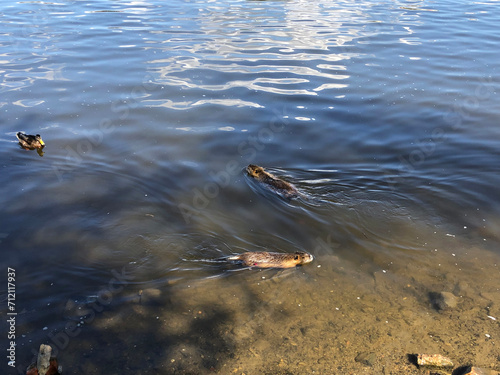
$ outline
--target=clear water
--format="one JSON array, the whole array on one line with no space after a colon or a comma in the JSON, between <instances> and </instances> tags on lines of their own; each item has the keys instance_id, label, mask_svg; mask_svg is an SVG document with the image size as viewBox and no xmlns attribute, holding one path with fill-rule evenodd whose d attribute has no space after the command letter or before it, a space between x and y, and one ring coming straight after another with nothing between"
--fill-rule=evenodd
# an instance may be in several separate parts
<instances>
[{"instance_id":1,"label":"clear water","mask_svg":"<svg viewBox=\"0 0 500 375\"><path fill-rule=\"evenodd\" d=\"M337 373L413 373L406 354L431 351L450 355L460 364L474 363L499 370L500 264L500 129L498 125L500 77L500 15L497 2L361 1L151 1L3 2L0 6L1 214L2 311L7 311L7 266L16 270L16 368L22 374L41 342L53 345L66 374ZM316 257L312 264L293 270L238 270L212 260L235 253L260 250L285 252L308 251ZM253 162L294 184L305 196L288 202L268 192L245 175L244 167ZM43 156L20 148L14 135L19 131L41 135L46 144ZM437 309L431 297L443 291L454 293L460 303L450 310ZM369 367L353 360L361 352L376 352L377 360ZM16 374L4 358L1 366Z\"/></svg>"}]
</instances>

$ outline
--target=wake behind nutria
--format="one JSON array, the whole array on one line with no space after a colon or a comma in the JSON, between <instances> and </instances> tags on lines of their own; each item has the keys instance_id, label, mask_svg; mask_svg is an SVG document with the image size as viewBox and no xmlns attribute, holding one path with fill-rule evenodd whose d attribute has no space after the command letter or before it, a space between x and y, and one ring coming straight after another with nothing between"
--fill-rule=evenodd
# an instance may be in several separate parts
<instances>
[{"instance_id":1,"label":"wake behind nutria","mask_svg":"<svg viewBox=\"0 0 500 375\"><path fill-rule=\"evenodd\" d=\"M292 184L281 179L268 172L263 168L256 165L251 164L246 167L247 174L254 178L258 181L266 185L270 189L284 197L289 199L296 198L301 195L299 191Z\"/></svg>"},{"instance_id":2,"label":"wake behind nutria","mask_svg":"<svg viewBox=\"0 0 500 375\"><path fill-rule=\"evenodd\" d=\"M288 253L266 252L246 252L241 254L228 257L226 259L240 262L242 266L262 268L292 268L304 264L312 262L314 258L311 254L304 252L297 252L292 254Z\"/></svg>"}]
</instances>

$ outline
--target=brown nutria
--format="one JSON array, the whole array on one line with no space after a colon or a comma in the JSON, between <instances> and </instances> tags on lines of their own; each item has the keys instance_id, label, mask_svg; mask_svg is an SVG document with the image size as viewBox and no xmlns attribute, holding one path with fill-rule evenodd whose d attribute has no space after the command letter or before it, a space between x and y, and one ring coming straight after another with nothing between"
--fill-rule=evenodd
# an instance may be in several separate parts
<instances>
[{"instance_id":1,"label":"brown nutria","mask_svg":"<svg viewBox=\"0 0 500 375\"><path fill-rule=\"evenodd\" d=\"M270 189L284 197L289 199L298 197L300 194L298 190L292 184L285 181L275 176L268 172L263 168L257 165L249 164L246 169L248 175L254 178L258 181L266 185Z\"/></svg>"},{"instance_id":2,"label":"brown nutria","mask_svg":"<svg viewBox=\"0 0 500 375\"><path fill-rule=\"evenodd\" d=\"M45 144L39 134L34 135L30 135L22 133L23 132L18 132L16 135L17 138L22 147L26 149L39 149L44 148Z\"/></svg>"},{"instance_id":3,"label":"brown nutria","mask_svg":"<svg viewBox=\"0 0 500 375\"><path fill-rule=\"evenodd\" d=\"M267 252L247 252L237 255L228 257L227 259L241 262L242 266L262 268L292 268L296 266L312 262L314 258L311 254L304 252L298 252L291 254L287 253Z\"/></svg>"}]
</instances>

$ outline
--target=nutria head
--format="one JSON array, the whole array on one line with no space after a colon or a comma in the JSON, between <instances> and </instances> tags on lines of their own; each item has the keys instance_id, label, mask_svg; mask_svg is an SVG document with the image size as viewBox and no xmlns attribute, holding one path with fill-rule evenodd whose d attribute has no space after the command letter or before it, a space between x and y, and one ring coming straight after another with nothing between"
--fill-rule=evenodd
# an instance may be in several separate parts
<instances>
[{"instance_id":1,"label":"nutria head","mask_svg":"<svg viewBox=\"0 0 500 375\"><path fill-rule=\"evenodd\" d=\"M310 254L305 252L296 252L294 255L294 261L296 261L298 265L299 264L304 264L312 262L314 258L313 255Z\"/></svg>"},{"instance_id":2,"label":"nutria head","mask_svg":"<svg viewBox=\"0 0 500 375\"><path fill-rule=\"evenodd\" d=\"M261 167L256 165L251 164L247 166L246 170L249 175L255 178L257 178L265 175L266 173L264 169L264 168Z\"/></svg>"}]
</instances>

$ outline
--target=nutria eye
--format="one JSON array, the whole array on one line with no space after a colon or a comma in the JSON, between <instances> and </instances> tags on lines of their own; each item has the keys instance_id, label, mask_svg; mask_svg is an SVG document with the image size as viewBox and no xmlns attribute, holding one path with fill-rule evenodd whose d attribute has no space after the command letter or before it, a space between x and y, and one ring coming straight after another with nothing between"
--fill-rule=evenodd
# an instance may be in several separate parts
<instances>
[{"instance_id":1,"label":"nutria eye","mask_svg":"<svg viewBox=\"0 0 500 375\"><path fill-rule=\"evenodd\" d=\"M299 258L297 254L294 258L294 260L298 260Z\"/></svg>"}]
</instances>

